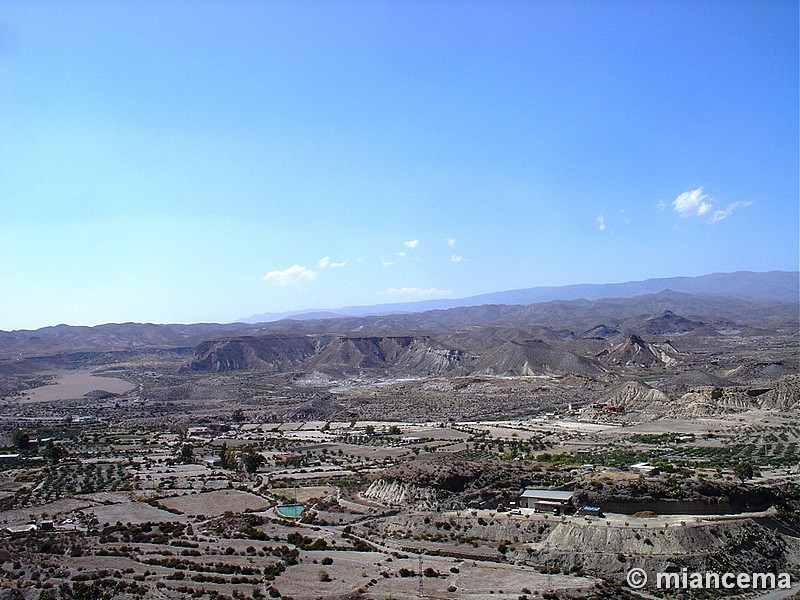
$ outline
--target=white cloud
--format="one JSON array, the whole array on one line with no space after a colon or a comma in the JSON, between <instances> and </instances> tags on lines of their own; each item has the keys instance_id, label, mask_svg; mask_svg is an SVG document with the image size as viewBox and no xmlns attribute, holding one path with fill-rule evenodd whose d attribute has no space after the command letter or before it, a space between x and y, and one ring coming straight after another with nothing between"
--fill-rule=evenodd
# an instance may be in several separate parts
<instances>
[{"instance_id":1,"label":"white cloud","mask_svg":"<svg viewBox=\"0 0 800 600\"><path fill-rule=\"evenodd\" d=\"M389 288L382 293L388 295L410 297L414 297L443 298L452 296L453 291L449 289L445 290L434 288L401 287L403 288Z\"/></svg>"},{"instance_id":2,"label":"white cloud","mask_svg":"<svg viewBox=\"0 0 800 600\"><path fill-rule=\"evenodd\" d=\"M709 223L715 223L729 217L737 208L749 206L753 202L743 201L739 201L729 205L722 209L713 210L713 203L710 197L704 193L702 187L680 194L672 204L676 212L682 217L688 217L692 216L705 217Z\"/></svg>"},{"instance_id":3,"label":"white cloud","mask_svg":"<svg viewBox=\"0 0 800 600\"><path fill-rule=\"evenodd\" d=\"M445 243L451 248L455 247L456 241L454 238L446 238Z\"/></svg>"},{"instance_id":4,"label":"white cloud","mask_svg":"<svg viewBox=\"0 0 800 600\"><path fill-rule=\"evenodd\" d=\"M416 248L419 244L419 240L412 240L404 242L404 245L408 248L412 249Z\"/></svg>"},{"instance_id":5,"label":"white cloud","mask_svg":"<svg viewBox=\"0 0 800 600\"><path fill-rule=\"evenodd\" d=\"M330 256L325 256L317 262L318 267L322 269L329 268L340 268L345 266L348 264L348 260L343 261L339 262L333 262Z\"/></svg>"},{"instance_id":6,"label":"white cloud","mask_svg":"<svg viewBox=\"0 0 800 600\"><path fill-rule=\"evenodd\" d=\"M712 215L711 220L712 223L717 222L726 218L732 214L737 208L749 206L753 202L745 201L739 201L732 204L721 210L715 210Z\"/></svg>"},{"instance_id":7,"label":"white cloud","mask_svg":"<svg viewBox=\"0 0 800 600\"><path fill-rule=\"evenodd\" d=\"M381 262L383 267L388 267L393 265L394 264L392 261L388 261L383 258L381 258Z\"/></svg>"},{"instance_id":8,"label":"white cloud","mask_svg":"<svg viewBox=\"0 0 800 600\"><path fill-rule=\"evenodd\" d=\"M283 287L303 281L310 281L316 278L316 272L303 266L296 264L282 271L272 271L263 276L262 280L271 282L275 284Z\"/></svg>"},{"instance_id":9,"label":"white cloud","mask_svg":"<svg viewBox=\"0 0 800 600\"><path fill-rule=\"evenodd\" d=\"M400 257L406 257L406 253L404 252L399 252L395 254Z\"/></svg>"},{"instance_id":10,"label":"white cloud","mask_svg":"<svg viewBox=\"0 0 800 600\"><path fill-rule=\"evenodd\" d=\"M598 222L598 227L599 231L604 231L608 228L607 227L605 223L605 217L602 215L598 215L596 218L597 224Z\"/></svg>"},{"instance_id":11,"label":"white cloud","mask_svg":"<svg viewBox=\"0 0 800 600\"><path fill-rule=\"evenodd\" d=\"M625 225L629 225L631 221L631 220L626 214L624 209L620 209L620 214L622 218Z\"/></svg>"},{"instance_id":12,"label":"white cloud","mask_svg":"<svg viewBox=\"0 0 800 600\"><path fill-rule=\"evenodd\" d=\"M681 217L700 216L704 216L708 214L712 207L709 196L704 193L702 187L680 194L672 203L675 210Z\"/></svg>"},{"instance_id":13,"label":"white cloud","mask_svg":"<svg viewBox=\"0 0 800 600\"><path fill-rule=\"evenodd\" d=\"M657 207L660 211L664 211L666 208L666 203L662 200L658 200L660 201L656 204L656 209Z\"/></svg>"},{"instance_id":14,"label":"white cloud","mask_svg":"<svg viewBox=\"0 0 800 600\"><path fill-rule=\"evenodd\" d=\"M452 255L449 260L453 263L459 263L463 261L463 257L459 255Z\"/></svg>"}]
</instances>

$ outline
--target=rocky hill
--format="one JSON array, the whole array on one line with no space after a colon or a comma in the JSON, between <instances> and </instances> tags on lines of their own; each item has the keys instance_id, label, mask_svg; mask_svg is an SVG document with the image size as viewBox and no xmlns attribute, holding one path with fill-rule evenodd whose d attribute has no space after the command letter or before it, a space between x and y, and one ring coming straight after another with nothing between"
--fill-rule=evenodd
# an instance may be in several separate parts
<instances>
[{"instance_id":1,"label":"rocky hill","mask_svg":"<svg viewBox=\"0 0 800 600\"><path fill-rule=\"evenodd\" d=\"M269 335L267 336L234 338L204 342L196 348L194 360L188 365L188 370L217 372L245 370L273 372L315 371L335 375L346 375L369 371L377 371L393 373L435 375L458 371L466 355L457 349L446 348L428 336L304 336Z\"/></svg>"},{"instance_id":2,"label":"rocky hill","mask_svg":"<svg viewBox=\"0 0 800 600\"><path fill-rule=\"evenodd\" d=\"M704 330L705 334L717 335L717 332L701 321L697 321L680 316L669 310L660 315L647 319L639 329L641 333L652 335L680 335L700 329Z\"/></svg>"},{"instance_id":3,"label":"rocky hill","mask_svg":"<svg viewBox=\"0 0 800 600\"><path fill-rule=\"evenodd\" d=\"M482 356L475 366L476 372L498 375L563 375L569 373L600 376L605 374L606 370L596 361L553 346L541 340L509 341Z\"/></svg>"},{"instance_id":4,"label":"rocky hill","mask_svg":"<svg viewBox=\"0 0 800 600\"><path fill-rule=\"evenodd\" d=\"M623 406L626 411L638 412L643 411L662 411L667 410L671 403L671 398L664 393L642 382L636 381L628 381L613 390L606 398L606 403L616 406Z\"/></svg>"},{"instance_id":5,"label":"rocky hill","mask_svg":"<svg viewBox=\"0 0 800 600\"><path fill-rule=\"evenodd\" d=\"M680 353L672 345L669 341L655 343L647 342L637 334L629 334L624 341L611 347L607 352L603 352L598 358L606 364L627 367L634 367L647 368L655 366L669 366L679 364L683 358Z\"/></svg>"}]
</instances>

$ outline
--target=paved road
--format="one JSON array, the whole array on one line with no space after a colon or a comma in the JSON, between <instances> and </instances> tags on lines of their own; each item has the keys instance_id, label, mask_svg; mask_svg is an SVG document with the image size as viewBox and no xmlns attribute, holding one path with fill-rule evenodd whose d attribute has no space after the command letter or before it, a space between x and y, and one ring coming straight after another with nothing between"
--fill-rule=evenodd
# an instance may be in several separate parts
<instances>
[{"instance_id":1,"label":"paved road","mask_svg":"<svg viewBox=\"0 0 800 600\"><path fill-rule=\"evenodd\" d=\"M796 595L800 594L800 583L797 583L789 589L781 589L773 590L763 595L754 598L753 600L780 600L793 597Z\"/></svg>"}]
</instances>

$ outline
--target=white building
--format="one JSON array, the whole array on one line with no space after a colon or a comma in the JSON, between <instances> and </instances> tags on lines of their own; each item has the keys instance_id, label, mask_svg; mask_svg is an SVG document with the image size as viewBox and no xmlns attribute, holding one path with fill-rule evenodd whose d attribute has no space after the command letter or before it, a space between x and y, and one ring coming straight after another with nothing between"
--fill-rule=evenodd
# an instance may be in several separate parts
<instances>
[{"instance_id":1,"label":"white building","mask_svg":"<svg viewBox=\"0 0 800 600\"><path fill-rule=\"evenodd\" d=\"M660 474L660 469L656 466L651 465L647 462L641 462L629 466L627 470L647 476L654 476Z\"/></svg>"}]
</instances>

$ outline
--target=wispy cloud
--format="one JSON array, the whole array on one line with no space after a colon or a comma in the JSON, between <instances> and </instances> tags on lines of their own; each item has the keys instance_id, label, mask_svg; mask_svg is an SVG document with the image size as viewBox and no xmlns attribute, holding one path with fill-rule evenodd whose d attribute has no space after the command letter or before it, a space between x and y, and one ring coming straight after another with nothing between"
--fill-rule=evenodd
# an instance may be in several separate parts
<instances>
[{"instance_id":1,"label":"wispy cloud","mask_svg":"<svg viewBox=\"0 0 800 600\"><path fill-rule=\"evenodd\" d=\"M596 223L597 221L599 231L604 231L608 228L605 222L605 217L602 215L598 215L596 218Z\"/></svg>"},{"instance_id":2,"label":"wispy cloud","mask_svg":"<svg viewBox=\"0 0 800 600\"><path fill-rule=\"evenodd\" d=\"M453 248L456 244L456 240L453 238L446 238L445 241L447 245L451 248Z\"/></svg>"},{"instance_id":3,"label":"wispy cloud","mask_svg":"<svg viewBox=\"0 0 800 600\"><path fill-rule=\"evenodd\" d=\"M419 240L412 240L404 242L404 246L408 248L412 249L416 248L419 244Z\"/></svg>"},{"instance_id":4,"label":"wispy cloud","mask_svg":"<svg viewBox=\"0 0 800 600\"><path fill-rule=\"evenodd\" d=\"M318 267L322 269L329 268L340 268L345 266L348 264L348 260L337 262L332 261L331 256L325 256L317 262Z\"/></svg>"},{"instance_id":5,"label":"wispy cloud","mask_svg":"<svg viewBox=\"0 0 800 600\"><path fill-rule=\"evenodd\" d=\"M714 209L713 201L708 195L704 193L703 188L699 188L686 192L678 196L672 203L674 210L682 217L704 217L710 223L716 223L732 215L734 211L739 208L749 206L753 202L745 201L739 201L729 205L722 209Z\"/></svg>"},{"instance_id":6,"label":"wispy cloud","mask_svg":"<svg viewBox=\"0 0 800 600\"><path fill-rule=\"evenodd\" d=\"M262 279L283 287L304 281L310 281L316 278L317 272L297 264L281 271L276 270L268 272Z\"/></svg>"},{"instance_id":7,"label":"wispy cloud","mask_svg":"<svg viewBox=\"0 0 800 600\"><path fill-rule=\"evenodd\" d=\"M386 295L409 297L444 298L453 296L453 291L449 289L428 288L406 287L402 287L400 288L389 288L382 293Z\"/></svg>"},{"instance_id":8,"label":"wispy cloud","mask_svg":"<svg viewBox=\"0 0 800 600\"><path fill-rule=\"evenodd\" d=\"M745 201L739 201L730 205L723 209L714 211L711 218L711 222L717 222L726 218L732 214L737 208L749 206L753 202Z\"/></svg>"},{"instance_id":9,"label":"wispy cloud","mask_svg":"<svg viewBox=\"0 0 800 600\"><path fill-rule=\"evenodd\" d=\"M659 200L657 204L656 203L656 208L660 210L660 211L664 211L665 210L667 205L666 204L663 200Z\"/></svg>"},{"instance_id":10,"label":"wispy cloud","mask_svg":"<svg viewBox=\"0 0 800 600\"><path fill-rule=\"evenodd\" d=\"M459 263L463 261L463 257L459 255L451 255L449 261L453 263Z\"/></svg>"},{"instance_id":11,"label":"wispy cloud","mask_svg":"<svg viewBox=\"0 0 800 600\"><path fill-rule=\"evenodd\" d=\"M631 223L631 219L626 214L624 209L620 209L620 214L623 221L625 225L629 225Z\"/></svg>"},{"instance_id":12,"label":"wispy cloud","mask_svg":"<svg viewBox=\"0 0 800 600\"><path fill-rule=\"evenodd\" d=\"M381 261L382 265L384 268L392 266L394 263L391 261L389 261L385 260L382 256Z\"/></svg>"}]
</instances>

